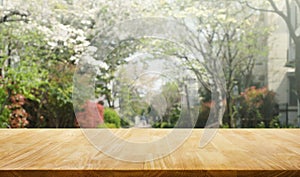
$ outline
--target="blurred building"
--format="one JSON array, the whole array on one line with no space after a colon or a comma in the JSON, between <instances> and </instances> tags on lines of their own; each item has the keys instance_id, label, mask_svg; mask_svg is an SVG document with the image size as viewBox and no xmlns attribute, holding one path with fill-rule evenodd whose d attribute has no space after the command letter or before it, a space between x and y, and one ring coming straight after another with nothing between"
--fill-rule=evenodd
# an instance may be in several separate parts
<instances>
[{"instance_id":1,"label":"blurred building","mask_svg":"<svg viewBox=\"0 0 300 177\"><path fill-rule=\"evenodd\" d=\"M295 71L294 67L295 63L295 46L289 34L288 29L286 24L280 16L274 13L265 13L265 24L269 26L275 25L274 31L271 35L268 40L269 50L267 66L267 81L266 85L267 85L269 89L275 91L277 94L276 98L279 103L280 111L280 120L285 125L287 120L289 124L295 126L298 124L297 117L297 98L295 90ZM292 25L297 29L298 33L300 33L300 13L299 9L294 1L291 4L291 9L290 20L292 21ZM285 1L278 1L278 7L284 11L282 12L286 12Z\"/></svg>"}]
</instances>

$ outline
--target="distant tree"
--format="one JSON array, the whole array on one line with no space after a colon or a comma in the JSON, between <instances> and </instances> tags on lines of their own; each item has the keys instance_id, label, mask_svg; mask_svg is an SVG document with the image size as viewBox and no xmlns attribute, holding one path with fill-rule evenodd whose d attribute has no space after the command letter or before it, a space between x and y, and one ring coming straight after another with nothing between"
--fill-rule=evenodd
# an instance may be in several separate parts
<instances>
[{"instance_id":1,"label":"distant tree","mask_svg":"<svg viewBox=\"0 0 300 177\"><path fill-rule=\"evenodd\" d=\"M223 87L226 93L226 100L227 104L226 111L227 112L225 121L232 127L236 127L234 117L232 117L233 111L232 98L233 100L233 89L236 84L241 90L250 86L256 61L266 56L268 49L265 44L271 29L264 26L261 21L262 16L242 6L235 2L213 0L215 1L209 1L197 2L189 1L182 7L180 12L172 12L172 8L176 8L174 4L165 4L171 6L169 13L175 16L188 17L193 16L189 21L183 18L182 22L189 29L190 35L193 40L188 44L197 52L201 54L201 58L192 58L189 53L184 53L187 52L178 50L172 54L183 60L189 69L195 73L198 79L208 90L212 89L211 85L207 83L216 73L220 69L215 66L218 61L221 63L226 83L218 83L219 81L213 79L214 84L218 84ZM174 1L180 4L181 2Z\"/></svg>"}]
</instances>

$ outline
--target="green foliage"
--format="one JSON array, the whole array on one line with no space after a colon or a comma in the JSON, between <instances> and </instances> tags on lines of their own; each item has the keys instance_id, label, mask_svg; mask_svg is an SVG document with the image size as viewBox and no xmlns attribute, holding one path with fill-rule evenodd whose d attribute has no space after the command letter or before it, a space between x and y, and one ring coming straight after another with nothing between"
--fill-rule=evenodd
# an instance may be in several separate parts
<instances>
[{"instance_id":1,"label":"green foliage","mask_svg":"<svg viewBox=\"0 0 300 177\"><path fill-rule=\"evenodd\" d=\"M121 120L117 112L114 110L110 108L106 108L104 111L104 123L106 124L113 124L116 126L113 128L120 128L121 122ZM110 126L112 125L108 125Z\"/></svg>"},{"instance_id":2,"label":"green foliage","mask_svg":"<svg viewBox=\"0 0 300 177\"><path fill-rule=\"evenodd\" d=\"M161 128L161 122L156 122L152 124L152 127L155 128Z\"/></svg>"},{"instance_id":3,"label":"green foliage","mask_svg":"<svg viewBox=\"0 0 300 177\"><path fill-rule=\"evenodd\" d=\"M229 128L229 124L228 123L224 123L224 124L219 127L221 128Z\"/></svg>"},{"instance_id":4,"label":"green foliage","mask_svg":"<svg viewBox=\"0 0 300 177\"><path fill-rule=\"evenodd\" d=\"M173 82L169 82L162 86L162 93L161 93L167 105L166 104L166 109L163 116L163 121L165 121L169 122L170 125L174 126L176 123L180 116L181 109L180 106L181 96L180 96L177 84Z\"/></svg>"},{"instance_id":5,"label":"green foliage","mask_svg":"<svg viewBox=\"0 0 300 177\"><path fill-rule=\"evenodd\" d=\"M162 122L160 126L160 128L172 128L175 126L167 122Z\"/></svg>"},{"instance_id":6,"label":"green foliage","mask_svg":"<svg viewBox=\"0 0 300 177\"><path fill-rule=\"evenodd\" d=\"M258 123L256 127L259 128L265 128L265 124L262 120L260 123Z\"/></svg>"},{"instance_id":7,"label":"green foliage","mask_svg":"<svg viewBox=\"0 0 300 177\"><path fill-rule=\"evenodd\" d=\"M280 128L280 123L279 116L275 116L271 121L270 124L270 128Z\"/></svg>"},{"instance_id":8,"label":"green foliage","mask_svg":"<svg viewBox=\"0 0 300 177\"><path fill-rule=\"evenodd\" d=\"M100 73L96 76L97 82L100 84L96 84L95 93L99 95L105 95L106 98L110 107L114 107L114 94L112 94L112 91L110 85L112 80L116 81L119 79L114 76L116 76L116 72L119 68L122 65L128 63L123 59L128 57L135 52L137 45L140 42L132 40L127 40L129 41L119 41L118 45L111 51L109 51L109 55L105 58L103 60L105 64L110 67L99 67ZM98 40L102 40L104 39L100 39ZM124 88L122 88L123 90L124 92Z\"/></svg>"},{"instance_id":9,"label":"green foliage","mask_svg":"<svg viewBox=\"0 0 300 177\"><path fill-rule=\"evenodd\" d=\"M0 128L8 128L9 124L8 125L10 114L11 114L11 110L6 107L5 107L0 115Z\"/></svg>"},{"instance_id":10,"label":"green foliage","mask_svg":"<svg viewBox=\"0 0 300 177\"><path fill-rule=\"evenodd\" d=\"M115 123L105 123L100 125L96 128L120 128L118 127L117 127Z\"/></svg>"},{"instance_id":11,"label":"green foliage","mask_svg":"<svg viewBox=\"0 0 300 177\"><path fill-rule=\"evenodd\" d=\"M129 120L125 118L126 119L122 118L121 121L121 127L126 128L128 128L130 125Z\"/></svg>"},{"instance_id":12,"label":"green foliage","mask_svg":"<svg viewBox=\"0 0 300 177\"><path fill-rule=\"evenodd\" d=\"M171 107L170 116L170 124L174 127L180 117L181 111L180 105L178 104L176 104Z\"/></svg>"},{"instance_id":13,"label":"green foliage","mask_svg":"<svg viewBox=\"0 0 300 177\"><path fill-rule=\"evenodd\" d=\"M1 80L0 107L0 114L2 117L2 121L14 128L23 127L28 124L27 120L28 116L26 112L23 108L23 103L16 108L16 103L11 102L12 98L20 94L26 98L40 102L40 99L33 94L33 89L47 83L47 71L39 67L42 61L40 59L43 50L37 46L41 45L45 45L45 41L43 41L43 36L36 30L20 30L20 27L15 24L7 25L1 24L0 28L4 30L0 34L0 40L4 42L0 45L0 50L3 55L0 65L2 69L0 80ZM7 119L7 108L11 113L10 119Z\"/></svg>"},{"instance_id":14,"label":"green foliage","mask_svg":"<svg viewBox=\"0 0 300 177\"><path fill-rule=\"evenodd\" d=\"M152 124L152 127L155 128L173 128L174 126L174 124L171 124L167 122L154 122L156 123Z\"/></svg>"},{"instance_id":15,"label":"green foliage","mask_svg":"<svg viewBox=\"0 0 300 177\"><path fill-rule=\"evenodd\" d=\"M280 127L279 119L276 112L275 108L277 103L275 97L275 93L266 89L267 88L261 88L257 89L254 87L250 87L245 90L241 95L233 99L233 107L234 111L232 115L237 118L241 119L241 128L267 128L269 127L274 128ZM210 101L206 101L201 104L198 119L196 125L197 128L201 128L205 127L206 122L209 115L212 102ZM229 128L228 122L225 122L220 128Z\"/></svg>"},{"instance_id":16,"label":"green foliage","mask_svg":"<svg viewBox=\"0 0 300 177\"><path fill-rule=\"evenodd\" d=\"M112 25L122 20L144 16L170 16L180 17L195 16L200 23L195 25L196 36L201 36L203 31L208 35L203 37L208 40L210 48L204 50L215 54L221 51L220 56L207 58L221 58L225 61L236 60L229 65L233 68L225 70L229 94L232 84L232 80L248 74L244 71L251 71L246 63L253 63L251 60L265 55L265 51L257 44L264 40L268 32L256 23L257 15L240 8L237 3L229 4L235 7L231 12L226 9L228 4L221 1L213 1L213 3L207 1L175 0L174 2L155 0L151 3L146 3L142 1L136 1L112 3L104 1L100 2L86 0L74 3L68 0L67 3L54 1L40 10L35 8L44 4L40 1L7 1L12 7L26 9L32 13L29 23L17 22L0 24L0 68L4 68L5 77L1 78L0 97L0 114L2 121L6 121L9 110L5 106L9 104L9 95L14 94L23 94L27 100L24 109L29 113L30 127L72 127L74 116L71 98L72 94L72 78L76 65L76 60L84 50L88 42L84 38L92 39L98 33L93 28ZM169 41L142 39L131 39L124 41L116 41L107 48L113 48L103 62L109 67L105 68L99 68L100 72L97 79L95 92L100 95L105 95L110 107L114 107L116 93L110 85L111 81L117 81L115 73L121 65L126 64L125 58L134 54L137 50L141 51L152 52L160 56L164 54L176 56L184 60L187 68L192 69L201 79L206 71L201 61L190 61L185 52L177 45ZM138 114L150 107L146 102L140 101L140 96L126 86L120 89L123 95L121 104L122 108L120 113L129 123L134 113ZM166 98L167 106L161 118L173 126L179 118L180 112L178 93L176 86L172 83L168 83L163 88L162 95ZM269 105L264 105L260 110L247 110L257 117L268 115L262 111ZM112 118L116 127L127 126L127 123L123 121L119 122ZM202 107L201 117L205 117L207 113L207 108ZM236 58L226 57L233 53ZM158 107L152 112L161 112ZM231 78L231 73L238 73ZM251 14L255 18L250 18Z\"/></svg>"},{"instance_id":17,"label":"green foliage","mask_svg":"<svg viewBox=\"0 0 300 177\"><path fill-rule=\"evenodd\" d=\"M270 125L271 120L276 116L277 116L274 109L276 104L277 104L275 98L275 93L272 91L267 90L267 88L263 88L257 89L255 87L252 87L248 88L243 92L241 94L236 100L234 100L235 104L239 104L240 105L238 111L242 121L242 127L269 127ZM272 126L276 126L274 121Z\"/></svg>"},{"instance_id":18,"label":"green foliage","mask_svg":"<svg viewBox=\"0 0 300 177\"><path fill-rule=\"evenodd\" d=\"M8 24L0 24L1 31L0 36L1 43L0 48L1 54L5 54L1 58L0 67L3 68L2 72L0 95L0 115L6 118L5 106L10 104L10 95L23 94L27 102L22 106L28 114L29 123L28 127L73 127L74 118L75 118L71 101L74 65L67 60L74 54L73 50L67 46L57 46L55 49L49 46L45 34L36 28L28 29L31 24L24 24L10 23ZM11 124L7 118L6 124Z\"/></svg>"},{"instance_id":19,"label":"green foliage","mask_svg":"<svg viewBox=\"0 0 300 177\"><path fill-rule=\"evenodd\" d=\"M158 121L160 122L152 122L152 127L157 128L170 128L175 127L179 118L181 114L181 96L179 92L177 84L174 82L168 82L163 85L161 89L161 93L157 95L152 98L153 99L151 107L151 111L149 117L158 117L161 119L159 120L155 120Z\"/></svg>"},{"instance_id":20,"label":"green foliage","mask_svg":"<svg viewBox=\"0 0 300 177\"><path fill-rule=\"evenodd\" d=\"M10 111L7 107L6 105L8 100L7 93L7 91L3 84L4 84L3 81L4 81L1 77L0 79L0 109L0 126L1 128L8 127L4 124L7 124L8 126L8 122Z\"/></svg>"},{"instance_id":21,"label":"green foliage","mask_svg":"<svg viewBox=\"0 0 300 177\"><path fill-rule=\"evenodd\" d=\"M138 93L136 89L132 87L132 80L130 83L130 79L126 77L125 70L125 68L122 68L118 74L118 75L115 80L115 90L118 94L120 112L119 112L122 118L122 122L128 122L123 126L128 126L130 123L134 121L134 117L137 115L142 115L147 109L149 105L143 101L141 97Z\"/></svg>"}]
</instances>

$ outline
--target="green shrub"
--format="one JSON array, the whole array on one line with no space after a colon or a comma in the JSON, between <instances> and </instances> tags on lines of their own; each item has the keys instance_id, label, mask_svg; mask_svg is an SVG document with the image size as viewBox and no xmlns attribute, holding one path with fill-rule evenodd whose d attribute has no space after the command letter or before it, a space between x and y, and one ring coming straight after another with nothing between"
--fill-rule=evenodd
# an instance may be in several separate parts
<instances>
[{"instance_id":1,"label":"green shrub","mask_svg":"<svg viewBox=\"0 0 300 177\"><path fill-rule=\"evenodd\" d=\"M229 124L228 123L224 123L224 124L219 127L221 128L229 128Z\"/></svg>"},{"instance_id":2,"label":"green shrub","mask_svg":"<svg viewBox=\"0 0 300 177\"><path fill-rule=\"evenodd\" d=\"M129 120L125 118L126 119L121 119L121 127L123 127L128 128L130 125Z\"/></svg>"},{"instance_id":3,"label":"green shrub","mask_svg":"<svg viewBox=\"0 0 300 177\"><path fill-rule=\"evenodd\" d=\"M0 67L5 68L5 76L0 77L0 126L6 126L8 125L13 128L20 128L24 127L31 128L40 128L44 127L55 128L59 128L74 127L75 117L72 100L73 82L74 73L76 66L73 62L69 60L74 54L73 46L58 45L55 49L48 45L48 40L41 30L36 29L28 30L23 30L23 25L15 24L0 26L0 42L1 40L0 51L6 51L7 44L11 44L11 48L20 60L12 65L8 65L1 61ZM11 97L17 95L22 95L26 102L19 105L17 110L15 102ZM11 58L7 52L3 52L4 62L6 58ZM18 116L19 118L8 117L7 109L10 111L12 116Z\"/></svg>"},{"instance_id":4,"label":"green shrub","mask_svg":"<svg viewBox=\"0 0 300 177\"><path fill-rule=\"evenodd\" d=\"M7 107L3 108L2 114L0 114L0 128L8 128L9 124L9 119L11 111L7 108L5 108Z\"/></svg>"},{"instance_id":5,"label":"green shrub","mask_svg":"<svg viewBox=\"0 0 300 177\"><path fill-rule=\"evenodd\" d=\"M121 122L121 120L119 116L115 110L110 108L105 108L104 113L104 120L105 124L110 126L112 126L108 124L113 124L116 126L112 128L120 128ZM110 128L109 126L108 128Z\"/></svg>"},{"instance_id":6,"label":"green shrub","mask_svg":"<svg viewBox=\"0 0 300 177\"><path fill-rule=\"evenodd\" d=\"M277 116L273 118L270 123L270 128L280 128L280 124L279 117Z\"/></svg>"},{"instance_id":7,"label":"green shrub","mask_svg":"<svg viewBox=\"0 0 300 177\"><path fill-rule=\"evenodd\" d=\"M117 128L115 124L113 123L106 123L99 125L98 128Z\"/></svg>"},{"instance_id":8,"label":"green shrub","mask_svg":"<svg viewBox=\"0 0 300 177\"><path fill-rule=\"evenodd\" d=\"M169 122L162 122L160 127L163 128L173 128L174 126L173 125L168 123Z\"/></svg>"},{"instance_id":9,"label":"green shrub","mask_svg":"<svg viewBox=\"0 0 300 177\"><path fill-rule=\"evenodd\" d=\"M276 115L277 117L276 113L275 109L274 109L276 105L275 92L271 91L264 87L262 88L249 87L251 88L248 88L243 92L241 94L238 98L234 100L234 104L240 104L239 109L237 109L238 113L242 120L242 127L255 128L255 127L260 128L271 127L273 126L269 124Z\"/></svg>"},{"instance_id":10,"label":"green shrub","mask_svg":"<svg viewBox=\"0 0 300 177\"><path fill-rule=\"evenodd\" d=\"M160 128L161 126L161 122L154 122L156 123L152 124L152 127L155 128Z\"/></svg>"},{"instance_id":11,"label":"green shrub","mask_svg":"<svg viewBox=\"0 0 300 177\"><path fill-rule=\"evenodd\" d=\"M257 123L257 128L265 128L265 124L262 120L258 125Z\"/></svg>"}]
</instances>

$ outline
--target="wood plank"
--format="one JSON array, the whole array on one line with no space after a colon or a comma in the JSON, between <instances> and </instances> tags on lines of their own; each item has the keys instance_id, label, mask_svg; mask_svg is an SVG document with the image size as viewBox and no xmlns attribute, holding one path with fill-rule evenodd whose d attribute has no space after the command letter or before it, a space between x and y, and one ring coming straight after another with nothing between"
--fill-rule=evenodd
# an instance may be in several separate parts
<instances>
[{"instance_id":1,"label":"wood plank","mask_svg":"<svg viewBox=\"0 0 300 177\"><path fill-rule=\"evenodd\" d=\"M106 155L102 152L96 149L88 140L80 129L14 129L16 130L0 129L0 176L33 176L31 174L36 174L36 176L57 176L54 174L61 174L64 176L71 176L76 173L85 176L104 176L108 175L119 176L121 173L126 176L161 176L202 176L204 175L213 176L217 175L228 176L260 174L266 176L277 174L282 175L300 175L300 129L220 129L215 137L208 145L203 148L198 148L200 138L203 133L203 129L194 129L190 137L177 149L172 153L162 158L153 161L145 162L128 162L115 159ZM154 141L170 133L173 129L115 129L111 130L115 135L128 141L145 143ZM133 155L128 153L128 156Z\"/></svg>"}]
</instances>

